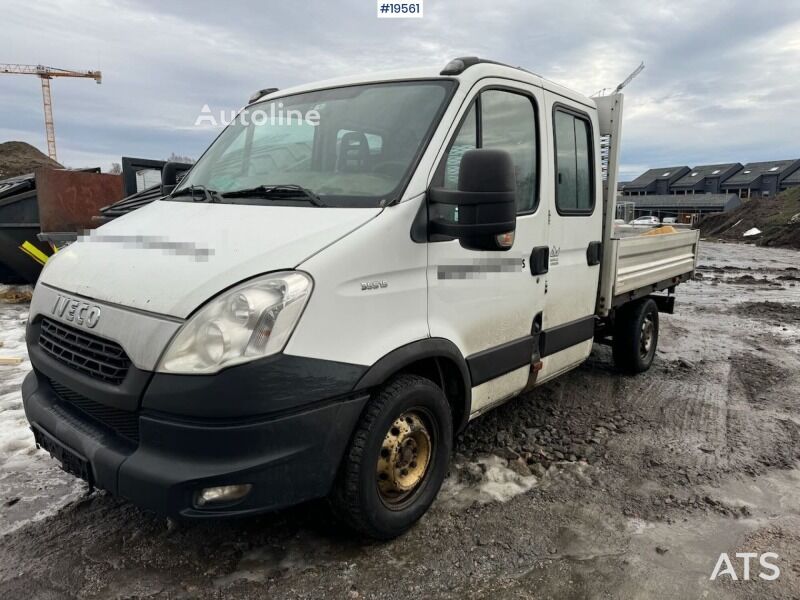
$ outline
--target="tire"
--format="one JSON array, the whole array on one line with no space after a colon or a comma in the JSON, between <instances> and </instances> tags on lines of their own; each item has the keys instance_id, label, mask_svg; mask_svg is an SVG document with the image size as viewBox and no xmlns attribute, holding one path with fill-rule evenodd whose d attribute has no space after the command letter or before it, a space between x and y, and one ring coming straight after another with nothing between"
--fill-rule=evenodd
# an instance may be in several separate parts
<instances>
[{"instance_id":1,"label":"tire","mask_svg":"<svg viewBox=\"0 0 800 600\"><path fill-rule=\"evenodd\" d=\"M649 369L653 361L657 348L659 329L659 317L657 305L653 299L649 298L644 299L627 304L617 311L615 321L613 341L613 356L616 367L625 373L634 374L640 373Z\"/></svg>"},{"instance_id":2,"label":"tire","mask_svg":"<svg viewBox=\"0 0 800 600\"><path fill-rule=\"evenodd\" d=\"M451 410L442 390L430 380L414 375L400 375L383 386L369 401L358 423L340 469L330 500L334 513L352 528L369 537L386 540L396 537L408 530L427 510L437 495L448 469L453 437ZM424 454L427 442L427 460Z\"/></svg>"}]
</instances>

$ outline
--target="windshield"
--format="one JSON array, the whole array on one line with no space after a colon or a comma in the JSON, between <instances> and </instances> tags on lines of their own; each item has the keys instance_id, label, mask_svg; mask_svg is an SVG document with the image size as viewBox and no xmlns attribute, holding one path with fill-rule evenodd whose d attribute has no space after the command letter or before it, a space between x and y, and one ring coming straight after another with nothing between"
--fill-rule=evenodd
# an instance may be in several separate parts
<instances>
[{"instance_id":1,"label":"windshield","mask_svg":"<svg viewBox=\"0 0 800 600\"><path fill-rule=\"evenodd\" d=\"M444 109L454 83L446 80L385 83L353 86L302 93L255 104L247 108L226 128L172 194L185 201L187 193L177 194L192 187L218 193L225 202L253 203L247 192L259 188L262 203L287 201L286 190L275 198L262 192L264 187L289 186L312 193L327 206L374 206L399 198Z\"/></svg>"}]
</instances>

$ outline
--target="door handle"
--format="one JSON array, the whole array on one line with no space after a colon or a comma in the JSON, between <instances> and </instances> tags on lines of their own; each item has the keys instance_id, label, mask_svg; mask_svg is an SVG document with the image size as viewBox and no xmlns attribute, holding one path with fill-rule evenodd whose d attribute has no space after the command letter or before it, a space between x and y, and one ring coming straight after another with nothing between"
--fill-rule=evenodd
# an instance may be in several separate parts
<instances>
[{"instance_id":1,"label":"door handle","mask_svg":"<svg viewBox=\"0 0 800 600\"><path fill-rule=\"evenodd\" d=\"M588 246L586 252L587 264L592 267L601 263L602 255L602 243L599 241L591 241Z\"/></svg>"},{"instance_id":2,"label":"door handle","mask_svg":"<svg viewBox=\"0 0 800 600\"><path fill-rule=\"evenodd\" d=\"M530 268L532 276L539 276L548 273L549 267L549 246L539 246L533 248L530 259Z\"/></svg>"}]
</instances>

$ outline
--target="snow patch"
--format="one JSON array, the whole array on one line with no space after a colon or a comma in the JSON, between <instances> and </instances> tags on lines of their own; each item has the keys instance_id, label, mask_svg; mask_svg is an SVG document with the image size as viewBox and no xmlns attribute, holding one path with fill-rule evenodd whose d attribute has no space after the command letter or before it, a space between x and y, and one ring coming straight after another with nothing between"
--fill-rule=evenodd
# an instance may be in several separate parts
<instances>
[{"instance_id":1,"label":"snow patch","mask_svg":"<svg viewBox=\"0 0 800 600\"><path fill-rule=\"evenodd\" d=\"M633 535L643 535L646 531L655 527L655 524L644 520L639 518L631 518L627 524L627 528L629 532Z\"/></svg>"},{"instance_id":2,"label":"snow patch","mask_svg":"<svg viewBox=\"0 0 800 600\"><path fill-rule=\"evenodd\" d=\"M36 460L37 453L30 428L24 413L20 388L23 380L31 368L25 343L25 328L28 317L28 304L0 304L0 357L19 357L23 359L19 366L0 365L0 473L23 469L28 465L30 460Z\"/></svg>"},{"instance_id":3,"label":"snow patch","mask_svg":"<svg viewBox=\"0 0 800 600\"><path fill-rule=\"evenodd\" d=\"M453 473L444 483L439 496L446 502L467 505L477 502L483 504L494 502L505 502L532 489L539 481L535 475L524 476L509 468L507 460L495 455L480 458L475 462L455 466L456 470L460 469L469 475L461 477Z\"/></svg>"},{"instance_id":4,"label":"snow patch","mask_svg":"<svg viewBox=\"0 0 800 600\"><path fill-rule=\"evenodd\" d=\"M478 488L484 502L490 501L505 502L518 495L527 492L537 483L538 479L533 475L523 476L510 469L507 465L507 461L497 456L493 455L483 459L479 459L478 463L483 464L486 469L483 481Z\"/></svg>"},{"instance_id":5,"label":"snow patch","mask_svg":"<svg viewBox=\"0 0 800 600\"><path fill-rule=\"evenodd\" d=\"M0 302L0 357L19 357L23 361L18 365L0 365L0 508L0 536L16 530L28 523L46 518L54 514L65 505L77 499L84 493L85 484L62 471L46 452L37 449L23 407L20 384L31 369L25 341L25 329L29 315L28 303L14 304ZM0 285L0 295L15 288Z\"/></svg>"}]
</instances>

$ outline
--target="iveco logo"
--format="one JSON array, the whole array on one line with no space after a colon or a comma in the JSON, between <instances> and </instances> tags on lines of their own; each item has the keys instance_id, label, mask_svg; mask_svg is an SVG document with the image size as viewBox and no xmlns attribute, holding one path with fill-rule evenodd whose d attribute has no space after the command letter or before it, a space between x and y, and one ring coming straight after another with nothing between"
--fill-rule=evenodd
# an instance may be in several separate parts
<instances>
[{"instance_id":1,"label":"iveco logo","mask_svg":"<svg viewBox=\"0 0 800 600\"><path fill-rule=\"evenodd\" d=\"M90 304L82 301L60 295L58 295L57 299L52 311L52 314L65 320L70 321L88 328L93 328L98 324L101 310L99 306Z\"/></svg>"}]
</instances>

